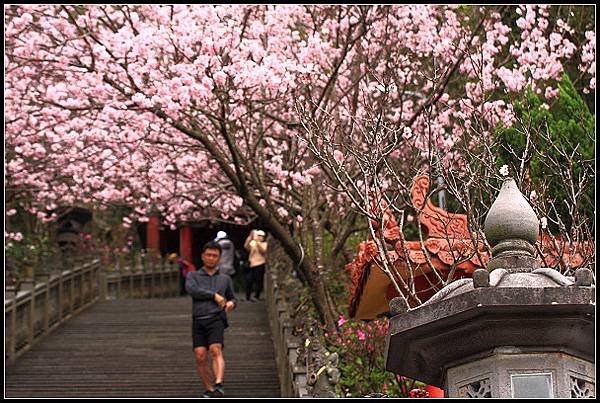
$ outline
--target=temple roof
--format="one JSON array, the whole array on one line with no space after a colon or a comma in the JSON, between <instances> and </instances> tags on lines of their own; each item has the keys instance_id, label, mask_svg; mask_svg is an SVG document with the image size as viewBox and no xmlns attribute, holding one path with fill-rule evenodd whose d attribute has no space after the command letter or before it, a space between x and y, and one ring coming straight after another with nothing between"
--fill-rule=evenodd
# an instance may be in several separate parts
<instances>
[{"instance_id":1,"label":"temple roof","mask_svg":"<svg viewBox=\"0 0 600 403\"><path fill-rule=\"evenodd\" d=\"M417 217L419 224L423 226L428 236L423 242L423 249L420 241L403 241L396 221L392 214L388 212L384 231L384 238L393 249L389 252L399 273L405 278L409 277L408 266L412 267L413 273L426 286L433 277L431 265L444 277L456 262L454 278L468 277L477 269L486 267L490 257L483 239L468 232L467 215L450 213L434 205L427 196L429 189L429 176L419 176L415 178L411 193L413 204L420 211ZM376 266L379 259L375 242L372 239L359 244L354 260L344 267L351 273L352 284L349 308L349 316L360 319L373 319L387 312L389 302L396 294L387 275ZM560 238L546 235L538 236L536 232L537 241L535 246L539 267L556 267L568 261L571 268L576 268L585 263L584 254L580 245L573 251L568 243ZM426 300L434 294L434 290L420 292L420 300ZM477 241L475 249L473 239ZM495 220L493 213L491 223ZM502 226L505 221L500 220ZM424 279L429 275L429 280Z\"/></svg>"}]
</instances>

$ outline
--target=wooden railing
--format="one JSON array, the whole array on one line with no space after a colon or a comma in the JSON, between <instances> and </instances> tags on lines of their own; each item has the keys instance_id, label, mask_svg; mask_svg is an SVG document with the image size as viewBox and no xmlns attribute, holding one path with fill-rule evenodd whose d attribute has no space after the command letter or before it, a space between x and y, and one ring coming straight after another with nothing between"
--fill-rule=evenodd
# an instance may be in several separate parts
<instances>
[{"instance_id":1,"label":"wooden railing","mask_svg":"<svg viewBox=\"0 0 600 403\"><path fill-rule=\"evenodd\" d=\"M36 283L32 280L23 282L19 291L14 295L7 295L8 299L5 299L5 358L11 362L30 348L46 335L72 316L96 302L99 297L99 288L98 277L100 270L100 261L96 259L77 268L50 275L44 282Z\"/></svg>"},{"instance_id":2,"label":"wooden railing","mask_svg":"<svg viewBox=\"0 0 600 403\"><path fill-rule=\"evenodd\" d=\"M291 333L293 325L288 312L288 308L284 301L276 281L276 275L272 272L266 272L265 281L266 300L268 304L269 319L274 345L282 397L309 397L308 392L306 389L306 367L299 367L294 364L297 358L297 348L300 346L298 338L293 338Z\"/></svg>"},{"instance_id":3,"label":"wooden railing","mask_svg":"<svg viewBox=\"0 0 600 403\"><path fill-rule=\"evenodd\" d=\"M22 280L18 291L5 290L5 361L12 362L63 323L99 300L129 298L161 298L179 295L179 270L176 264L165 261L154 263L137 264L134 268L126 267L119 269L102 267L99 259L94 259L75 268L48 275L44 278L39 277L35 280Z\"/></svg>"},{"instance_id":4,"label":"wooden railing","mask_svg":"<svg viewBox=\"0 0 600 403\"><path fill-rule=\"evenodd\" d=\"M305 315L306 311L298 309L306 305L302 302L298 303L297 295L290 295L302 285L296 280L293 284L285 286L280 270L272 266L265 276L265 288L270 326L274 344L281 388L281 397L335 397L334 385L328 381L328 374L333 368L326 364L328 354L319 342L322 336L317 324Z\"/></svg>"},{"instance_id":5,"label":"wooden railing","mask_svg":"<svg viewBox=\"0 0 600 403\"><path fill-rule=\"evenodd\" d=\"M155 264L136 265L135 267L126 267L101 273L100 278L101 289L100 291L102 299L139 298L158 298L171 297L179 295L179 270L177 264L166 262Z\"/></svg>"}]
</instances>

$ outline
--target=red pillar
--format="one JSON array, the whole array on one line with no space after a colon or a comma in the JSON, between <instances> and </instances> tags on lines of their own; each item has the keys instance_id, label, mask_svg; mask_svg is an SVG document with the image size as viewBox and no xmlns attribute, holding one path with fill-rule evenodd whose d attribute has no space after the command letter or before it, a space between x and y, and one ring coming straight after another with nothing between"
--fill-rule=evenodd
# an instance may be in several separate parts
<instances>
[{"instance_id":1,"label":"red pillar","mask_svg":"<svg viewBox=\"0 0 600 403\"><path fill-rule=\"evenodd\" d=\"M190 262L194 261L193 260L192 251L192 228L188 226L182 225L179 230L180 238L180 256L184 259Z\"/></svg>"},{"instance_id":2,"label":"red pillar","mask_svg":"<svg viewBox=\"0 0 600 403\"><path fill-rule=\"evenodd\" d=\"M157 251L160 255L160 221L159 216L155 215L151 215L149 219L147 226L147 249Z\"/></svg>"}]
</instances>

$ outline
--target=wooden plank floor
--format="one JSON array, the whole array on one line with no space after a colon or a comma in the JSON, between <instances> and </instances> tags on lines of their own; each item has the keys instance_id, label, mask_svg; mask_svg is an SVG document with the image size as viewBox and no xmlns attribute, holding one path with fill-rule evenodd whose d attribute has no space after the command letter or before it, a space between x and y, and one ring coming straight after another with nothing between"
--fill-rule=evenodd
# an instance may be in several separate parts
<instances>
[{"instance_id":1,"label":"wooden plank floor","mask_svg":"<svg viewBox=\"0 0 600 403\"><path fill-rule=\"evenodd\" d=\"M5 368L5 397L200 397L204 389L196 374L191 337L191 297L180 298L101 301L70 320L19 358L16 363ZM280 392L273 346L269 328L265 301L253 302L240 302L237 309L229 314L230 327L225 331L225 388L227 397L280 397Z\"/></svg>"}]
</instances>

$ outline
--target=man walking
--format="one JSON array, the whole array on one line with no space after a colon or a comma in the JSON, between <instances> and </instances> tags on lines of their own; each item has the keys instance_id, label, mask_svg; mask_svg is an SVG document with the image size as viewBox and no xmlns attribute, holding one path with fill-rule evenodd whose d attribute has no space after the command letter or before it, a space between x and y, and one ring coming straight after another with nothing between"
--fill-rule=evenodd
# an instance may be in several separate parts
<instances>
[{"instance_id":1,"label":"man walking","mask_svg":"<svg viewBox=\"0 0 600 403\"><path fill-rule=\"evenodd\" d=\"M222 351L224 344L224 329L228 327L227 315L236 305L231 277L219 273L217 268L221 255L221 248L218 243L211 241L203 246L201 255L203 266L196 271L188 274L185 285L186 291L193 299L193 324L192 328L193 346L198 374L204 384L205 390L203 397L225 397L223 382L225 365ZM211 376L208 364L208 354L210 354L215 381L214 388L211 382Z\"/></svg>"}]
</instances>

